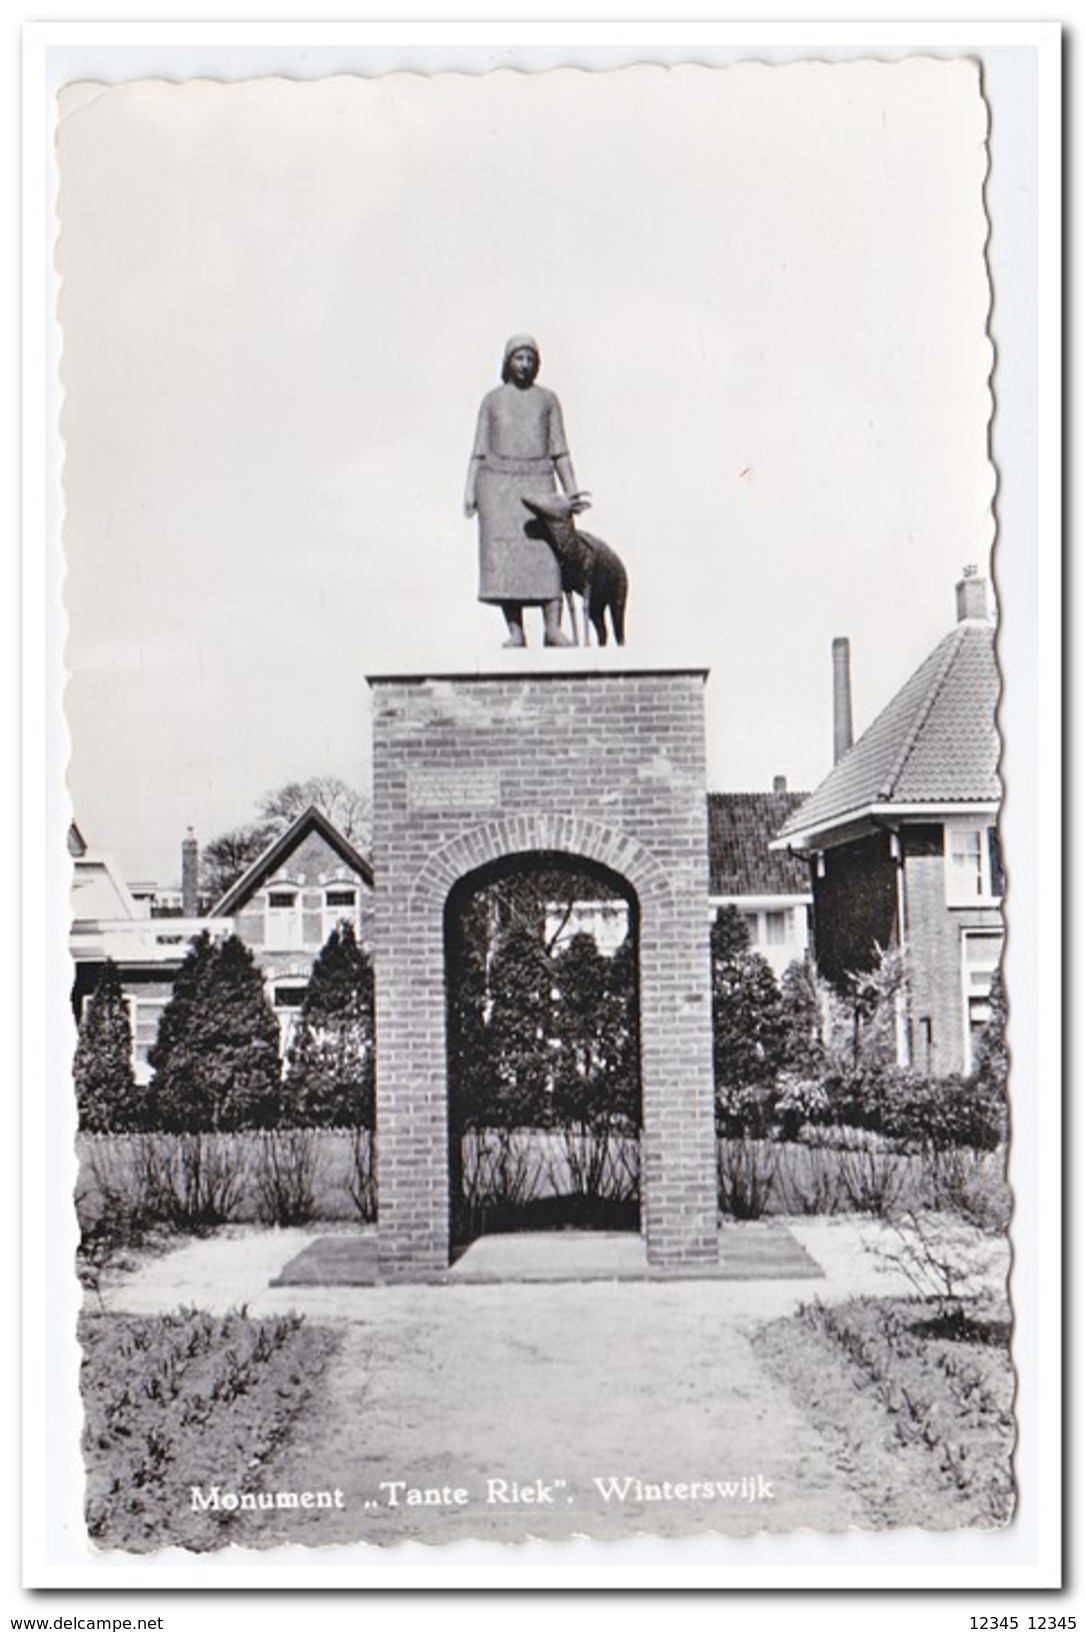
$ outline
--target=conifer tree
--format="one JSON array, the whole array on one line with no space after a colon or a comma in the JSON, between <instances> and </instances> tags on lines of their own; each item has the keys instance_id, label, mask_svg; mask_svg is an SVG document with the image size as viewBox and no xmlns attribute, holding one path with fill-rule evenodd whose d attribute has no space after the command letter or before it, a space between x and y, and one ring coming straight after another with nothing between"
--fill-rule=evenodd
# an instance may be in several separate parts
<instances>
[{"instance_id":1,"label":"conifer tree","mask_svg":"<svg viewBox=\"0 0 1086 1632\"><path fill-rule=\"evenodd\" d=\"M96 988L84 1008L74 1059L74 1076L80 1131L102 1133L128 1131L139 1126L143 1109L132 1066L132 1034L128 1007L115 963L107 958Z\"/></svg>"},{"instance_id":2,"label":"conifer tree","mask_svg":"<svg viewBox=\"0 0 1086 1632\"><path fill-rule=\"evenodd\" d=\"M776 980L767 961L751 948L745 926L734 906L719 911L711 932L712 1007L714 1074L719 1122L759 1134L764 1132L772 1113L773 1090L781 1061L781 999Z\"/></svg>"},{"instance_id":3,"label":"conifer tree","mask_svg":"<svg viewBox=\"0 0 1086 1632\"><path fill-rule=\"evenodd\" d=\"M203 1072L216 1130L273 1126L278 1118L280 1085L279 1028L265 992L262 974L247 946L234 934L218 945L210 968L206 999L197 1020L197 1040L204 1060Z\"/></svg>"},{"instance_id":4,"label":"conifer tree","mask_svg":"<svg viewBox=\"0 0 1086 1632\"><path fill-rule=\"evenodd\" d=\"M283 1099L283 1119L293 1125L374 1127L374 989L372 965L367 953L358 946L352 926L343 922L334 929L315 962L289 1053Z\"/></svg>"},{"instance_id":5,"label":"conifer tree","mask_svg":"<svg viewBox=\"0 0 1086 1632\"><path fill-rule=\"evenodd\" d=\"M489 1014L486 1029L486 1052L490 1081L478 1085L484 1089L485 1120L493 1126L511 1128L543 1125L547 1119L546 1100L551 1066L549 1040L552 1030L552 965L537 931L516 923L505 936L493 958L489 974Z\"/></svg>"},{"instance_id":6,"label":"conifer tree","mask_svg":"<svg viewBox=\"0 0 1086 1632\"><path fill-rule=\"evenodd\" d=\"M821 1015L815 975L809 959L795 959L785 968L780 987L782 1033L781 1042L781 1067L801 1078L813 1079L820 1075L825 1066L825 1052L821 1031Z\"/></svg>"},{"instance_id":7,"label":"conifer tree","mask_svg":"<svg viewBox=\"0 0 1086 1632\"><path fill-rule=\"evenodd\" d=\"M610 959L601 953L592 934L578 933L560 953L555 965L556 1010L553 1025L553 1109L556 1120L604 1128L620 1125L631 1130L638 1123L636 1038L632 943L628 938Z\"/></svg>"},{"instance_id":8,"label":"conifer tree","mask_svg":"<svg viewBox=\"0 0 1086 1632\"><path fill-rule=\"evenodd\" d=\"M205 931L195 940L175 982L174 995L164 1013L149 1059L154 1071L151 1097L155 1125L171 1131L198 1132L273 1125L278 1113L279 1069L278 1028L264 991L262 976L250 952L235 935L215 945Z\"/></svg>"}]
</instances>

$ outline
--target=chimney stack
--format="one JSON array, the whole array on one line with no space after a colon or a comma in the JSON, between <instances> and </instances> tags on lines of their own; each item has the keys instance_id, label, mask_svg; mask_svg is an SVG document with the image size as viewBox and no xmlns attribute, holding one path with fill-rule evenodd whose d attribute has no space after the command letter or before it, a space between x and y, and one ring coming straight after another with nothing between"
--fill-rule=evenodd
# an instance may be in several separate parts
<instances>
[{"instance_id":1,"label":"chimney stack","mask_svg":"<svg viewBox=\"0 0 1086 1632\"><path fill-rule=\"evenodd\" d=\"M835 637L832 644L833 672L833 714L834 764L838 763L853 745L853 735L849 640L844 637Z\"/></svg>"},{"instance_id":2,"label":"chimney stack","mask_svg":"<svg viewBox=\"0 0 1086 1632\"><path fill-rule=\"evenodd\" d=\"M783 775L774 775L772 785L772 790L774 794L782 794L787 792L787 778Z\"/></svg>"},{"instance_id":3,"label":"chimney stack","mask_svg":"<svg viewBox=\"0 0 1086 1632\"><path fill-rule=\"evenodd\" d=\"M199 851L193 828L189 827L182 845L182 913L185 918L195 918L198 914Z\"/></svg>"},{"instance_id":4,"label":"chimney stack","mask_svg":"<svg viewBox=\"0 0 1086 1632\"><path fill-rule=\"evenodd\" d=\"M988 616L987 599L987 580L978 575L978 570L974 564L964 568L962 576L956 587L957 609L957 621L987 621Z\"/></svg>"}]
</instances>

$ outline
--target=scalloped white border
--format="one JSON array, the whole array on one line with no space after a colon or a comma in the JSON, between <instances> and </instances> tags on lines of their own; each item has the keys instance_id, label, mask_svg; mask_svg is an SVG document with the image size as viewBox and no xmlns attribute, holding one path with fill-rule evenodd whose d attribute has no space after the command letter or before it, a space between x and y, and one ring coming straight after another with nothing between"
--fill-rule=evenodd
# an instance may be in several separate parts
<instances>
[{"instance_id":1,"label":"scalloped white border","mask_svg":"<svg viewBox=\"0 0 1086 1632\"><path fill-rule=\"evenodd\" d=\"M32 24L24 31L24 1579L27 1586L162 1587L1051 1587L1059 1582L1059 924L1060 924L1059 29L1055 25L370 23L311 28L304 24ZM59 502L54 424L56 340L51 310L51 103L56 84L71 78L232 77L280 72L306 78L337 72L564 64L602 69L631 61L979 55L993 112L994 171L988 189L998 355L993 453L1000 475L996 572L1002 596L1007 806L1004 814L1013 892L1009 982L1018 1016L1011 1023L1017 1070L1042 1084L1033 1128L1017 1127L1011 1175L1018 1202L1014 1233L1022 1497L1018 1518L1007 1531L222 1554L199 1560L164 1553L151 1562L88 1554L82 1541L69 1163L56 1160L68 1132L49 1126L41 1085L57 1060L66 1058L66 881L48 861L62 841L67 815L60 697ZM107 1613L100 1598L93 1605L26 1605L28 1613Z\"/></svg>"}]
</instances>

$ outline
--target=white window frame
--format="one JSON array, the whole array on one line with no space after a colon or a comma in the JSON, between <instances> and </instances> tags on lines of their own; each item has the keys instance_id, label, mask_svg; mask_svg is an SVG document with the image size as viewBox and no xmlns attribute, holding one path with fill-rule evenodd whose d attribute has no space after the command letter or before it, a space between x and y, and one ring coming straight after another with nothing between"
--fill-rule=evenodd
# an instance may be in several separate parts
<instances>
[{"instance_id":1,"label":"white window frame","mask_svg":"<svg viewBox=\"0 0 1086 1632\"><path fill-rule=\"evenodd\" d=\"M960 944L960 969L962 1000L962 1021L964 1074L968 1075L973 1069L973 1038L971 1022L971 1002L980 995L977 988L972 984L972 975L979 973L988 975L988 982L985 992L985 1002L992 978L999 966L1003 951L1004 933L996 927L962 929ZM979 939L986 939L998 943L992 963L970 961L968 954L968 943Z\"/></svg>"},{"instance_id":2,"label":"white window frame","mask_svg":"<svg viewBox=\"0 0 1086 1632\"><path fill-rule=\"evenodd\" d=\"M361 898L360 887L356 881L351 880L327 881L321 886L322 894L323 944L327 942L333 932L341 922L347 921L354 931L356 940L360 938L360 916ZM350 909L344 906L332 906L329 901L330 894L346 893L349 889L353 893L354 903Z\"/></svg>"},{"instance_id":3,"label":"white window frame","mask_svg":"<svg viewBox=\"0 0 1086 1632\"><path fill-rule=\"evenodd\" d=\"M171 1000L169 995L150 997L131 992L128 996L129 1020L132 1042L132 1063L137 1082L143 1085L150 1081L151 1067L146 1055L156 1040L163 1013ZM154 1036L147 1044L141 1044L138 1035L138 1017L140 1010L158 1009L158 1021ZM141 1056L141 1048L147 1051Z\"/></svg>"},{"instance_id":4,"label":"white window frame","mask_svg":"<svg viewBox=\"0 0 1086 1632\"><path fill-rule=\"evenodd\" d=\"M268 982L267 990L271 1006L279 1027L281 1057L285 1060L294 1031L299 1021L304 1003L304 995L309 983L309 977L287 974L274 977ZM281 988L302 993L302 1001L297 1004L280 1004L276 999Z\"/></svg>"},{"instance_id":5,"label":"white window frame","mask_svg":"<svg viewBox=\"0 0 1086 1632\"><path fill-rule=\"evenodd\" d=\"M947 820L944 826L944 865L946 901L949 907L998 905L1002 897L993 894L991 871L991 830L996 824L987 820L963 820ZM954 839L967 834L976 842L977 853L968 867L955 860Z\"/></svg>"},{"instance_id":6,"label":"white window frame","mask_svg":"<svg viewBox=\"0 0 1086 1632\"><path fill-rule=\"evenodd\" d=\"M270 952L300 951L303 946L303 901L301 885L284 880L264 887L264 949ZM289 894L294 898L290 909L272 905L272 897Z\"/></svg>"},{"instance_id":7,"label":"white window frame","mask_svg":"<svg viewBox=\"0 0 1086 1632\"><path fill-rule=\"evenodd\" d=\"M761 931L760 942L767 947L786 947L794 944L794 924L791 910L783 907L769 907L759 914ZM770 930L770 919L779 919L782 932L779 939L773 939Z\"/></svg>"}]
</instances>

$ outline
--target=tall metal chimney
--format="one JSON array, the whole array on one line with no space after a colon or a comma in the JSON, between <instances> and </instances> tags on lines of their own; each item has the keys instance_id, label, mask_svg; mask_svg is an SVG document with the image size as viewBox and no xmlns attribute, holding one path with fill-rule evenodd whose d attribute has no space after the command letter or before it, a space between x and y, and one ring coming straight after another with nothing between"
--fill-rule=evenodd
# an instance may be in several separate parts
<instances>
[{"instance_id":1,"label":"tall metal chimney","mask_svg":"<svg viewBox=\"0 0 1086 1632\"><path fill-rule=\"evenodd\" d=\"M835 765L853 746L853 732L850 663L850 645L847 637L835 637L832 643L833 677L833 714L834 760Z\"/></svg>"},{"instance_id":2,"label":"tall metal chimney","mask_svg":"<svg viewBox=\"0 0 1086 1632\"><path fill-rule=\"evenodd\" d=\"M198 914L199 849L193 828L189 826L182 844L182 876L181 880L182 900L182 913L185 918L195 918Z\"/></svg>"}]
</instances>

